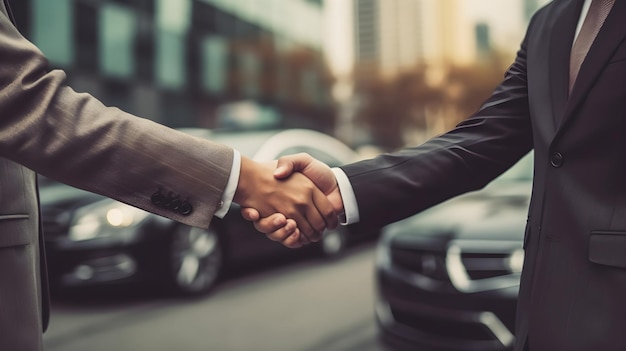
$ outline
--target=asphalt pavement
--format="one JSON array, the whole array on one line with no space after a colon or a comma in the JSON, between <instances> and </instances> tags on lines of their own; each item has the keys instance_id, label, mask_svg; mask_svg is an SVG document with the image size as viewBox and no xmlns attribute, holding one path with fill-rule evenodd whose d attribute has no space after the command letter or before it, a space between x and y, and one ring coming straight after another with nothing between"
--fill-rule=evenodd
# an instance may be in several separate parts
<instances>
[{"instance_id":1,"label":"asphalt pavement","mask_svg":"<svg viewBox=\"0 0 626 351\"><path fill-rule=\"evenodd\" d=\"M245 350L270 351L388 351L379 343L374 315L374 246L370 245L355 249L346 256L336 261L310 259L287 262L283 265L247 274L241 274L227 279L208 296L194 299L169 298L155 294L146 294L135 290L110 293L103 289L94 296L81 296L54 300L50 327L44 336L46 351L170 351L174 350L193 351L199 350L234 351Z\"/></svg>"}]
</instances>

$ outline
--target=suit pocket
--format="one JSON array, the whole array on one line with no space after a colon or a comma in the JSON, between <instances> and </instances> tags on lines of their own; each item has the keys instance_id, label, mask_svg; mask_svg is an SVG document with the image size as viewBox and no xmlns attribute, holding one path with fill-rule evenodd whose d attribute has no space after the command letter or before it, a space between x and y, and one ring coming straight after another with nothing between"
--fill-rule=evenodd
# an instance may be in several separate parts
<instances>
[{"instance_id":1,"label":"suit pocket","mask_svg":"<svg viewBox=\"0 0 626 351\"><path fill-rule=\"evenodd\" d=\"M615 267L626 268L626 232L606 231L592 231L589 240L589 260L594 263Z\"/></svg>"},{"instance_id":2,"label":"suit pocket","mask_svg":"<svg viewBox=\"0 0 626 351\"><path fill-rule=\"evenodd\" d=\"M29 221L30 217L28 214L13 214L9 215L0 215L0 247L8 247L30 244L33 238L35 238L37 233L34 233L33 224Z\"/></svg>"}]
</instances>

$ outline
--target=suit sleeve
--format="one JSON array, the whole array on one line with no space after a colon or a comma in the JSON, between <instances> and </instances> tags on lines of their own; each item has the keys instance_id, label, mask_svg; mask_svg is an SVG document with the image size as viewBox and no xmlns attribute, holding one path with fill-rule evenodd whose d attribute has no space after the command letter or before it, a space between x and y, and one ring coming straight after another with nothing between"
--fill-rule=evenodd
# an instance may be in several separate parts
<instances>
[{"instance_id":1,"label":"suit sleeve","mask_svg":"<svg viewBox=\"0 0 626 351\"><path fill-rule=\"evenodd\" d=\"M0 14L0 156L24 165L37 172L79 188L104 195L143 209L193 226L207 227L220 202L232 166L233 150L222 145L186 135L148 120L131 115L116 108L106 107L90 95L77 93L65 85L65 74L59 70L48 72L46 59L39 50L20 35L5 14ZM170 204L173 200L188 205L184 210ZM160 201L155 201L155 194L160 195ZM170 205L164 206L164 198Z\"/></svg>"},{"instance_id":2,"label":"suit sleeve","mask_svg":"<svg viewBox=\"0 0 626 351\"><path fill-rule=\"evenodd\" d=\"M459 194L479 189L510 167L532 148L532 134L528 104L526 66L526 46L524 41L514 62L507 71L503 81L475 114L465 120L448 133L434 138L420 146L406 149L342 167L352 184L358 205L360 217L360 226L379 227L407 217Z\"/></svg>"}]
</instances>

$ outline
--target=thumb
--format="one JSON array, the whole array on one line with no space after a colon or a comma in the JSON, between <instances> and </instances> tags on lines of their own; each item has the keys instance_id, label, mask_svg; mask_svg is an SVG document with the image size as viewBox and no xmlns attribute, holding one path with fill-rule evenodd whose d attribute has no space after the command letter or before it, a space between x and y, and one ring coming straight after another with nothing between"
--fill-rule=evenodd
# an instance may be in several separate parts
<instances>
[{"instance_id":1,"label":"thumb","mask_svg":"<svg viewBox=\"0 0 626 351\"><path fill-rule=\"evenodd\" d=\"M305 153L300 153L298 154L284 156L278 159L276 171L275 169L274 174L275 179L283 179L289 177L292 173L304 170L313 160L311 156Z\"/></svg>"}]
</instances>

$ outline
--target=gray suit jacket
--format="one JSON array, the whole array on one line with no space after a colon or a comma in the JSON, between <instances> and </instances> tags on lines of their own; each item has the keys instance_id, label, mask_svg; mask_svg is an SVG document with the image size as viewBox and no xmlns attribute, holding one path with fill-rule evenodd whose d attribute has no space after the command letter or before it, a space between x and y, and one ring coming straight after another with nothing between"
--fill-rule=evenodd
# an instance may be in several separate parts
<instances>
[{"instance_id":1,"label":"gray suit jacket","mask_svg":"<svg viewBox=\"0 0 626 351\"><path fill-rule=\"evenodd\" d=\"M0 350L33 351L42 349L41 335L47 324L48 306L43 258L35 171L71 185L107 196L143 209L193 226L207 227L221 199L232 165L232 149L178 132L111 107L106 107L90 95L78 93L64 85L65 74L60 71L48 71L46 58L36 47L21 36L10 20L5 5L0 1ZM154 201L153 195L158 192L177 196L186 205L171 209L160 205L163 201Z\"/></svg>"},{"instance_id":2,"label":"gray suit jacket","mask_svg":"<svg viewBox=\"0 0 626 351\"><path fill-rule=\"evenodd\" d=\"M533 17L516 60L506 73L504 80L478 112L450 132L412 149L343 167L354 188L364 225L380 226L407 216L458 194L481 187L508 168L532 148L535 152L535 175L524 244L526 253L519 295L515 350L522 350L527 342L531 351L611 351L626 350L626 200L626 24L626 1L618 0L591 48L581 69L572 92L568 97L569 55L582 5L581 0L554 0Z\"/></svg>"}]
</instances>

